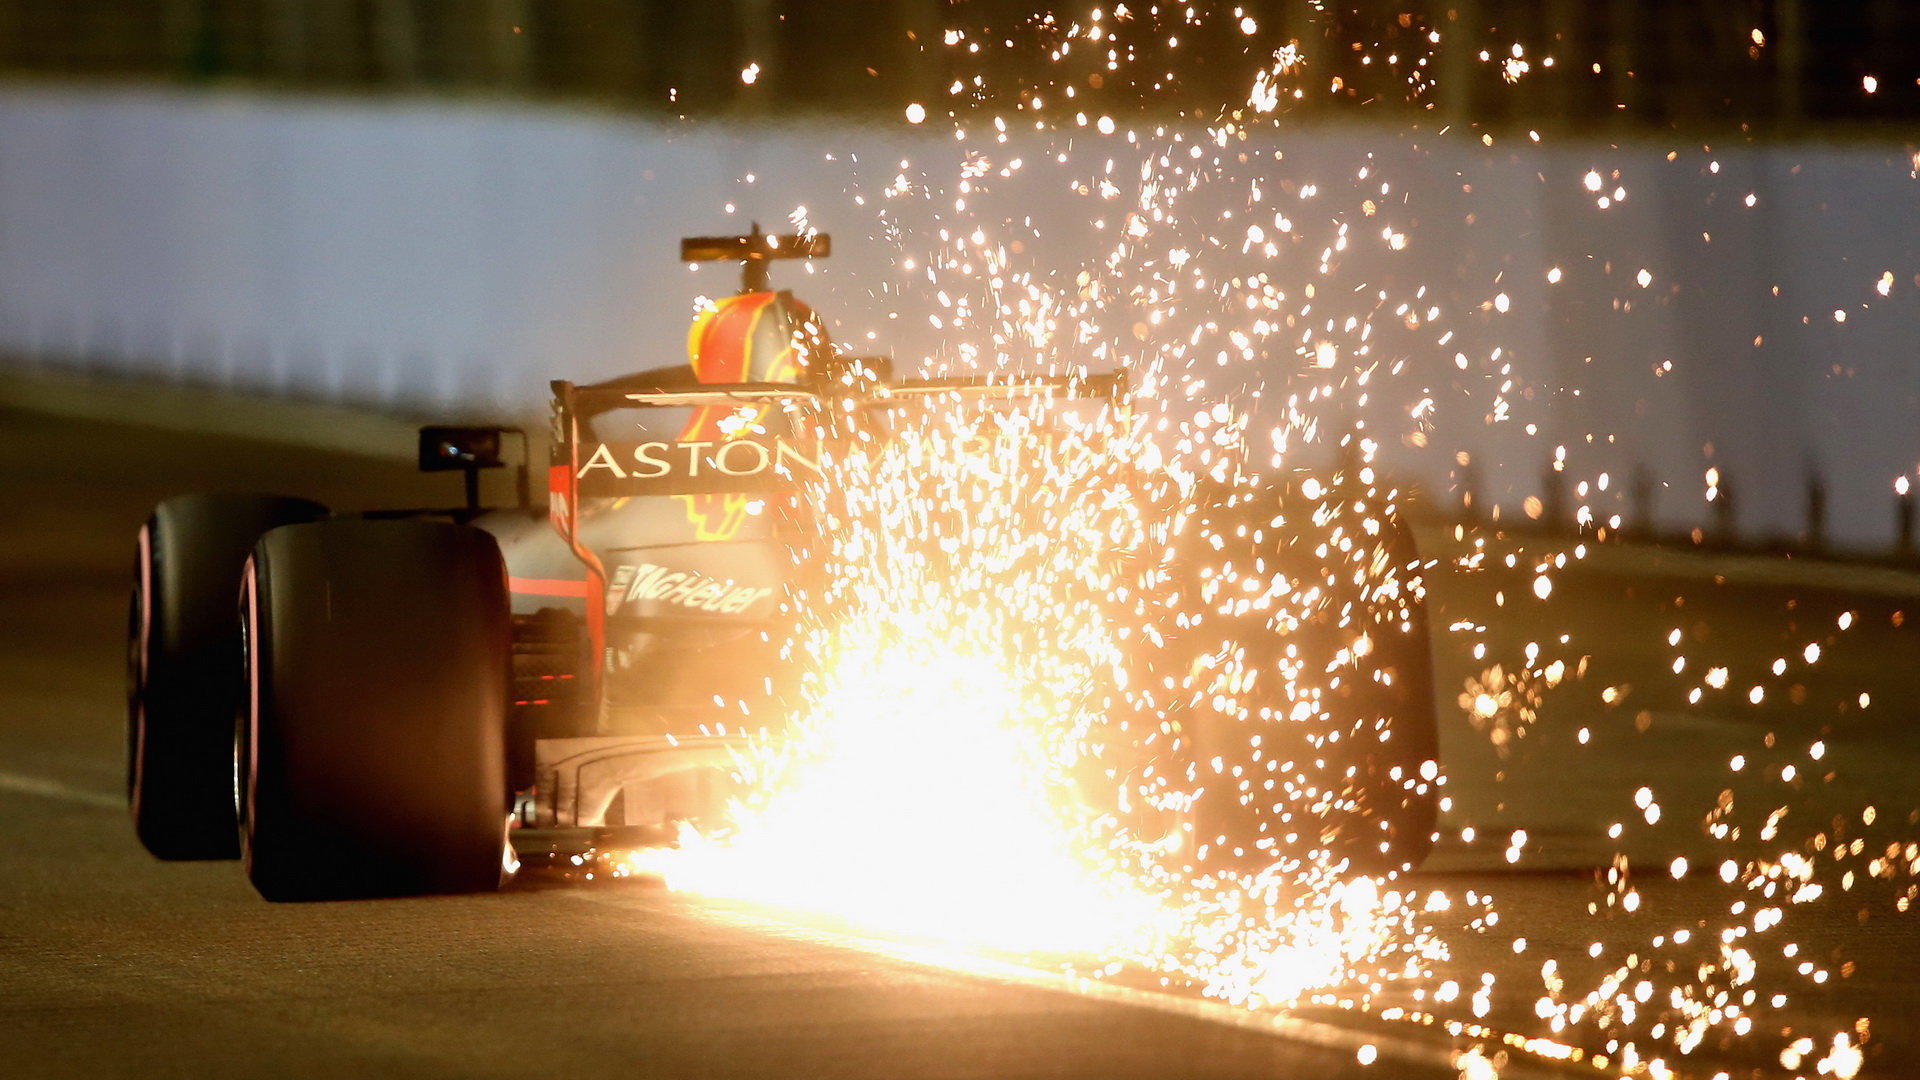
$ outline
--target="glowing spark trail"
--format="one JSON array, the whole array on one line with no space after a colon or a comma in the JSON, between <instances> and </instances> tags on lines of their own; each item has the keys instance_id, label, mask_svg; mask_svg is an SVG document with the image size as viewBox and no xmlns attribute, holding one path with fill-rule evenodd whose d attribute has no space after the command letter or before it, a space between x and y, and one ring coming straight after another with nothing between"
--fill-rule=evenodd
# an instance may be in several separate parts
<instances>
[{"instance_id":1,"label":"glowing spark trail","mask_svg":"<svg viewBox=\"0 0 1920 1080\"><path fill-rule=\"evenodd\" d=\"M1616 853L1588 909L1609 940L1539 963L1538 990L1458 975L1441 922L1491 936L1500 916L1484 890L1417 889L1401 867L1421 854L1450 804L1431 744L1394 759L1409 683L1427 679L1423 599L1427 573L1510 575L1494 605L1533 613L1563 601L1556 577L1623 529L1617 477L1580 466L1595 438L1554 448L1551 490L1519 501L1523 520L1578 524L1579 542L1518 543L1470 483L1480 459L1439 445L1450 423L1535 435L1550 397L1499 335L1543 283L1563 289L1587 270L1563 258L1479 282L1459 310L1408 270L1423 241L1421 210L1374 152L1354 151L1340 175L1301 175L1279 125L1306 95L1350 90L1313 40L1273 40L1265 19L1235 9L1228 23L1257 62L1244 95L1201 123L1154 123L1100 105L1102 85L1159 86L1172 79L1152 58L1224 11L1122 7L1037 16L1021 32L952 26L942 42L962 60L1019 37L1046 59L1007 86L963 72L940 103L906 105L908 125L950 116L962 161L951 180L900 167L858 200L903 247L901 288L952 349L920 364L927 372L1088 374L1126 366L1135 388L1129 409L943 400L886 412L884 433L846 449L809 501L827 539L794 646L816 671L796 718L740 761L749 792L728 830L626 858L624 871L662 874L674 888L831 911L870 926L1040 957L1098 977L1194 991L1253 1009L1325 1004L1436 1027L1469 1041L1456 1062L1463 1077L1496 1076L1509 1050L1661 1077L1719 1039L1782 1038L1782 1067L1851 1078L1871 1028L1781 1036L1786 978L1818 986L1830 972L1779 941L1793 909L1872 882L1920 877L1920 848L1861 823L1792 840L1785 805L1754 819L1727 792L1700 824L1725 857L1663 858L1650 872ZM1513 655L1490 656L1485 618L1440 627L1477 673L1442 692L1446 723L1474 731L1509 763L1555 700L1575 695L1646 730L1645 687L1581 685L1590 661L1573 634L1540 635ZM1800 642L1768 670L1695 655L1677 626L1664 647L1687 708L1794 701L1794 675L1839 651L1834 636ZM1464 488L1447 564L1412 553L1400 534L1407 496L1386 471L1390 448L1443 455ZM1407 14L1388 45L1328 40L1423 99L1444 34ZM1001 199L1046 182L1081 198L1086 220L1042 226ZM1555 59L1516 42L1478 56L1509 85L1544 78ZM1689 813L1646 784L1607 834L1614 840ZM1659 898L1676 887L1717 890L1720 925L1678 925ZM1631 196L1620 169L1582 162L1577 195L1605 213ZM1538 844L1526 830L1452 822L1453 835L1503 840L1488 851L1517 864ZM1041 270L1049 240L1092 237L1103 255L1085 265ZM1665 270L1619 265L1622 305L1667 287ZM1801 783L1825 746L1768 766L1780 787ZM1504 1032L1489 1016L1537 1020L1538 1035ZM1423 135L1491 147L1492 132ZM1722 498L1724 477L1707 467L1705 500ZM1421 373L1439 369L1460 380L1451 391ZM1508 952L1534 956L1542 946L1519 937Z\"/></svg>"}]
</instances>

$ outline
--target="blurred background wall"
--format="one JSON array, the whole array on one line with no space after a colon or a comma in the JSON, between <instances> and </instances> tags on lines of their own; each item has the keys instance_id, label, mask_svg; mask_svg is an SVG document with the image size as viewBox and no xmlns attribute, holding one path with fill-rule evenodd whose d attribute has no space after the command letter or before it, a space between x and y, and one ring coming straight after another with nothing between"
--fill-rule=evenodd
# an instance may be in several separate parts
<instances>
[{"instance_id":1,"label":"blurred background wall","mask_svg":"<svg viewBox=\"0 0 1920 1080\"><path fill-rule=\"evenodd\" d=\"M677 236L783 226L796 211L837 238L833 259L780 277L830 316L842 340L911 362L950 359L961 334L932 322L934 290L905 261L934 248L944 219L925 204L880 221L871 205L905 159L916 182L949 183L966 155L945 123L903 124L902 101L941 102L964 58L931 42L957 11L984 25L1024 25L1013 5L730 3L491 3L171 0L145 4L0 2L0 341L18 365L193 381L286 395L427 411L533 412L549 378L591 379L677 358L693 294L729 290L726 270L689 271L674 260ZM1408 366L1359 416L1389 435L1388 458L1445 499L1469 487L1510 517L1586 479L1588 503L1675 530L1734 528L1747 537L1806 539L1811 483L1835 544L1884 548L1894 537L1892 482L1920 463L1920 366L1910 360L1920 321L1920 167L1907 140L1920 100L1889 35L1920 21L1903 6L1619 2L1604 5L1463 3L1263 14L1262 43L1315 35L1413 45L1444 30L1440 88L1419 99L1384 92L1390 71L1333 57L1344 91L1305 98L1293 125L1255 140L1275 184L1349 175L1364 161L1403 192L1406 253L1354 252L1341 279L1429 297L1456 331L1382 346ZM1244 99L1250 46L1207 49L1212 24L1177 57L1183 80L1171 89L1090 80L1068 64L1045 78L1080 86L1085 104L1199 134L1188 107ZM1054 222L1029 255L1065 280L1107 250L1084 200L1051 179L1003 187L975 213ZM1510 84L1500 62L1522 39L1563 59ZM1246 193L1221 189L1184 207L1193 223L1214 223ZM1432 398L1431 437L1408 438L1407 407ZM1703 499L1709 467L1727 480L1731 518ZM1030 57L1009 57L1002 85L1033 91ZM993 90L965 102L962 122L998 108ZM1298 357L1272 355L1257 374L1283 379ZM1044 143L1018 137L995 154L1033 153Z\"/></svg>"}]
</instances>

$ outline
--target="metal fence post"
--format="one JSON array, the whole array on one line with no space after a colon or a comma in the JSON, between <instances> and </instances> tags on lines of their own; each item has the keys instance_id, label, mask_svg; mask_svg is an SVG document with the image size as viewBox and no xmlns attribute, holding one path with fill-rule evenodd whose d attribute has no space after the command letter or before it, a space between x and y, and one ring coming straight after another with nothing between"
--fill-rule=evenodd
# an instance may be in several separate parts
<instances>
[{"instance_id":1,"label":"metal fence post","mask_svg":"<svg viewBox=\"0 0 1920 1080\"><path fill-rule=\"evenodd\" d=\"M1738 540L1735 506L1735 493L1726 469L1722 468L1716 485L1718 489L1713 508L1714 530L1712 539L1715 544L1729 548L1737 546Z\"/></svg>"},{"instance_id":2,"label":"metal fence post","mask_svg":"<svg viewBox=\"0 0 1920 1080\"><path fill-rule=\"evenodd\" d=\"M1543 474L1542 506L1542 521L1549 534L1559 534L1569 531L1569 519L1566 495L1565 473L1554 467L1554 463L1549 463Z\"/></svg>"},{"instance_id":3,"label":"metal fence post","mask_svg":"<svg viewBox=\"0 0 1920 1080\"><path fill-rule=\"evenodd\" d=\"M1650 540L1655 536L1657 529L1655 518L1656 485L1650 470L1644 465L1633 466L1630 493L1630 517L1625 532L1628 537L1638 540Z\"/></svg>"},{"instance_id":4,"label":"metal fence post","mask_svg":"<svg viewBox=\"0 0 1920 1080\"><path fill-rule=\"evenodd\" d=\"M1915 505L1910 483L1904 475L1895 482L1895 507L1897 538L1896 543L1896 554L1903 559L1912 559L1915 553Z\"/></svg>"},{"instance_id":5,"label":"metal fence post","mask_svg":"<svg viewBox=\"0 0 1920 1080\"><path fill-rule=\"evenodd\" d=\"M1806 528L1802 544L1809 553L1820 553L1826 549L1826 527L1828 494L1824 479L1817 470L1809 472L1806 482Z\"/></svg>"}]
</instances>

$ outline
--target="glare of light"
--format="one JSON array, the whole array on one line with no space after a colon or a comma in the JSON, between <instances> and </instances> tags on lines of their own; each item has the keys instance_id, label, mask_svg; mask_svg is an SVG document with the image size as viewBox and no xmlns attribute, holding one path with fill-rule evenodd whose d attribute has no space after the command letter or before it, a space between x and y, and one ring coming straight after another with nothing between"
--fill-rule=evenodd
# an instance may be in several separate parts
<instances>
[{"instance_id":1,"label":"glare of light","mask_svg":"<svg viewBox=\"0 0 1920 1080\"><path fill-rule=\"evenodd\" d=\"M783 844L755 838L762 821L752 819L741 835L721 838L693 837L682 853L686 863L667 874L676 886L768 895L777 902L815 903L831 910L851 910L878 921L899 919L898 908L927 907L932 929L998 947L1036 943L1050 949L1083 942L1104 956L1200 988L1215 997L1258 1004L1341 983L1343 994L1372 976L1359 973L1376 953L1368 952L1403 928L1391 924L1396 884L1392 880L1348 887L1323 879L1266 878L1265 886L1314 894L1303 911L1277 912L1252 901L1246 888L1209 891L1178 875L1143 880L1138 864L1115 859L1113 849L1089 842L1084 833L1064 839L1060 804L1034 782L1036 759L1047 756L1032 739L1037 720L1056 703L983 643L989 637L957 624L950 618L956 586L978 589L983 581L938 583L945 595L920 590L905 579L868 575L859 587L871 619L837 639L840 647L824 651L830 675L808 707L821 724L802 740L803 749L789 768L773 763L765 767L785 770L780 792L759 817L810 821L831 839L826 848L844 846L871 861L875 849L919 845L948 850L947 826L922 822L919 831L907 826L895 834L876 824L851 819L862 814L872 818L871 807L843 788L868 782L864 774L881 761L894 761L891 769L920 777L917 770L933 766L934 775L921 776L924 788L935 793L953 793L976 781L1006 805L988 816L987 828L1002 840L998 847L964 837L954 839L951 851L958 856L946 865L924 865L916 852L892 867L899 872L892 878L869 868L848 867L849 886L844 891L829 885L808 896L806 886L791 885L840 875L840 861L851 857L830 850L816 864L801 865L792 854L819 846L819 837L781 834L793 842ZM936 285L957 298L951 307L943 308L936 318L947 319L950 326L983 332L963 344L988 368L1005 368L1031 358L1001 340L1024 344L1057 338L1106 346L1098 320L1112 311L1103 307L1107 297L1123 297L1128 309L1142 312L1137 340L1173 343L1167 353L1174 359L1145 382L1161 393L1181 385L1181 377L1203 347L1190 343L1175 353L1192 332L1191 343L1207 337L1231 340L1231 351L1223 341L1220 364L1245 363L1282 338L1282 325L1292 332L1298 316L1302 327L1272 354L1308 357L1305 375L1324 384L1309 404L1289 406L1285 432L1276 431L1274 466L1281 467L1286 454L1311 425L1313 407L1343 409L1365 396L1350 393L1359 383L1349 381L1372 371L1366 318L1343 329L1334 320L1321 321L1336 287L1354 282L1324 281L1319 299L1311 289L1258 287L1221 273L1209 251L1230 247L1239 253L1274 261L1284 244L1303 240L1312 226L1275 214L1268 232L1267 210L1279 203L1271 188L1263 194L1256 186L1247 208L1259 214L1258 230L1237 217L1222 237L1189 228L1173 211L1180 187L1217 179L1206 175L1198 147L1160 132L1164 145L1154 147L1138 162L1107 162L1104 176L1093 176L1084 193L1101 201L1096 227L1125 238L1126 252L1116 251L1116 261L1075 288L1055 290L1017 282L1018 271L991 254L1005 239L991 235L995 225L986 225L989 236L976 231L970 222L955 232L967 239L966 250L950 259L936 255L924 264L928 281L943 274ZM1751 863L1728 860L1719 865L1719 878L1736 898L1724 926L1702 925L1696 938L1727 946L1716 970L1733 985L1713 986L1709 975L1690 981L1689 964L1680 964L1681 974L1657 988L1632 968L1646 957L1642 951L1619 983L1605 974L1590 991L1578 986L1557 997L1556 1021L1590 1024L1609 1043L1609 1058L1591 1060L1606 1071L1672 1076L1666 1055L1670 1049L1683 1058L1720 1023L1735 1036L1766 1030L1767 1017L1757 1027L1751 1013L1772 1001L1774 1007L1784 1007L1785 995L1759 996L1752 989L1751 954L1739 947L1738 937L1771 929L1778 915L1757 916L1743 905L1752 888L1798 873L1801 866L1777 856ZM1465 719L1483 721L1487 729L1511 732L1540 689L1579 675L1548 676L1544 658L1530 645L1525 661L1499 656L1502 665L1489 662L1459 697ZM1521 401L1515 390L1528 389L1528 380L1494 350L1490 359L1487 348L1451 345L1452 333L1439 312L1414 303L1394 315L1409 327L1432 325L1438 331L1441 362L1451 355L1460 372L1478 364L1502 386L1484 413L1490 422L1506 419L1509 404ZM1274 112L1303 93L1288 77L1311 60L1294 44L1274 53L1274 63L1255 79L1247 104L1255 115ZM940 731L922 730L944 748L955 735L979 742L993 761L972 758L965 750L954 764L969 780L940 776L945 764L929 762L924 747L886 746L886 739L899 736L902 718L919 731L914 714L923 714ZM1135 61L1119 23L1157 17L1115 8L1109 20L1096 10L1091 25L1062 29L1062 43L1098 42L1109 73ZM1367 237L1380 236L1391 251L1407 242L1404 221L1393 220L1401 198L1371 187L1379 175L1361 178L1369 181L1363 199L1344 214L1375 217L1367 223ZM1191 319L1199 304L1186 308L1155 284L1173 266L1183 290L1190 275L1203 293L1213 293L1256 314L1234 325L1213 311ZM1580 179L1602 211L1628 198L1618 171L1597 166ZM1198 475L1210 473L1228 455L1196 436L1168 456ZM1497 1075L1507 1058L1497 1039L1487 1037L1485 1053L1478 1048L1461 1054L1461 1073L1476 1077ZM892 656L939 689L931 696L895 674L865 665L855 648ZM945 553L956 566L981 557L992 558L1003 534L957 538L954 550ZM1084 919L1061 914L1048 900L1025 895L1020 876L1027 874L1082 907ZM1738 687L1728 667L1710 666L1700 654L1692 667L1706 671L1692 697L1703 700L1703 690ZM1821 1059L1822 1072L1849 1076L1858 1048L1843 1038ZM1059 122L1071 135L1074 122L1112 136L1118 129L1112 117L1063 114ZM1527 73L1522 48L1502 49L1512 54L1505 63L1494 52L1482 58L1499 65L1509 82ZM1197 410L1191 424L1178 430L1215 432L1234 426L1227 416ZM1621 878L1607 895L1620 909L1637 910L1642 897L1625 887L1625 863L1620 864ZM1327 203L1338 189L1328 177L1286 189ZM1238 112L1207 134L1217 136L1216 148L1246 134ZM1414 445L1424 447L1435 416L1448 410L1416 407L1402 416L1412 416L1422 426ZM890 195L937 191L935 181L906 183L907 162L902 162L899 183ZM1810 1064L1822 1051L1826 1036L1799 1041L1795 1060ZM1737 1002L1744 986L1748 1011L1738 1016L1711 1004L1720 990ZM1334 237L1327 239L1319 273L1337 278L1340 273ZM1428 1001L1456 1002L1460 983L1448 978L1432 990ZM1545 562L1532 564L1535 595L1545 599L1552 588ZM939 899L922 905L923 889L953 889L966 903L947 905ZM982 43L952 29L944 38L948 46L978 53ZM950 94L991 93L980 78L954 80ZM1258 575L1226 575L1222 595L1241 583L1253 586L1253 596L1263 583ZM1471 994L1474 1014L1487 1015L1491 992L1485 983ZM1607 705L1619 705L1630 695L1625 684L1607 687L1601 695ZM1140 164L1141 196L1131 207L1126 173ZM1015 899L967 891L987 880L1016 895ZM1620 1009L1620 1003L1671 1005L1657 1015ZM1639 810L1652 823L1661 812L1648 789ZM1003 163L978 163L979 172L967 178L983 184ZM1708 499L1722 496L1718 470L1707 470ZM1879 296L1889 296L1894 284L1890 270L1872 285ZM1755 753L1755 770L1771 778L1778 764ZM813 775L840 783L844 790L816 792ZM917 103L907 109L907 119L914 124L926 122L926 108ZM1507 851L1509 861L1518 860L1524 835L1513 834ZM1466 544L1485 540L1470 525L1455 537ZM1246 673L1220 674L1221 698L1231 697L1229 682ZM1512 306L1505 292L1487 305L1504 314ZM1335 912L1344 929L1330 931L1319 915ZM1676 878L1687 871L1687 861L1675 858L1666 869ZM1754 683L1746 696L1758 705L1765 698L1766 688ZM1558 265L1545 270L1550 286L1562 282L1564 274ZM1488 658L1486 639L1472 642L1476 661ZM1313 501L1327 493L1311 481L1302 488ZM1651 288L1651 270L1642 269L1635 278L1641 288ZM1027 919L1044 929L1025 935L1016 923ZM1756 27L1749 35L1756 48L1766 45L1766 35ZM862 767L836 772L834 760L839 757ZM1813 663L1821 652L1812 645L1802 650L1806 662ZM1057 494L1049 483L1016 489ZM1458 835L1470 842L1476 833L1471 825L1460 826ZM1024 309L991 325L999 309ZM1728 764L1740 772L1748 764L1745 756L1735 756ZM914 766L903 770L892 755L906 754ZM1687 657L1674 658L1675 672L1688 670ZM1254 33L1252 17L1241 19L1242 33ZM969 298L965 285L990 282ZM897 500L904 493L885 487L879 494ZM1280 930L1263 938L1248 926ZM1710 827L1728 828L1729 820L1709 818ZM1587 954L1598 959L1603 947L1594 941ZM1757 206L1757 192L1745 194L1745 206ZM1437 46L1438 31L1417 36ZM1878 86L1870 75L1862 84L1872 94ZM1895 482L1899 495L1907 492L1907 477ZM1673 371L1671 360L1655 368L1660 374ZM1059 163L1069 163L1068 147L1060 148ZM924 629L909 624L915 618L934 624ZM1617 839L1623 834L1618 822L1607 833ZM1348 221L1336 220L1342 243ZM1256 317L1269 328L1256 331L1250 323ZM1058 724L1065 709L1044 718ZM1689 938L1677 931L1671 941L1683 944ZM963 873L972 873L974 882L953 879ZM1337 346L1319 335L1340 335ZM1845 309L1835 309L1835 321L1844 321ZM1075 87L1064 88L1063 97L1074 98ZM1425 910L1447 910L1427 900ZM1136 146L1134 132L1127 132L1128 147ZM1176 43L1170 34L1162 40L1169 49ZM1580 742L1586 744L1589 731L1580 728ZM1719 162L1710 163L1707 171L1717 175ZM1765 840L1775 839L1772 819ZM1772 684L1791 697L1786 683ZM867 536L864 542L884 543L885 539ZM1004 134L1007 128L1003 119L994 128ZM963 211L966 199L949 204ZM1039 109L1038 94L1026 99ZM744 880L728 880L727 874L739 873ZM956 715L957 702L971 702ZM1847 629L1849 617L1843 616L1839 627ZM963 798L970 809L978 798ZM1584 1018L1567 1010L1585 1009ZM930 928L915 923L910 932ZM1046 619L1059 617L1047 607ZM1680 632L1671 639L1679 649ZM1053 602L1035 594L1035 602ZM1916 155L1916 171L1920 172L1920 155Z\"/></svg>"}]
</instances>

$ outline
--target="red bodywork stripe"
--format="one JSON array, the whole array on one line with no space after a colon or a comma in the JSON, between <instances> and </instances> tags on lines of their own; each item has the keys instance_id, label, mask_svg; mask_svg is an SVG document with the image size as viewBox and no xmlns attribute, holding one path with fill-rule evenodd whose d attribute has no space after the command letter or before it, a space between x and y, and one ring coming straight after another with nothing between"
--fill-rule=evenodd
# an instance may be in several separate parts
<instances>
[{"instance_id":1,"label":"red bodywork stripe","mask_svg":"<svg viewBox=\"0 0 1920 1080\"><path fill-rule=\"evenodd\" d=\"M812 317L808 309L789 298L784 301L774 292L737 295L719 302L716 307L697 319L689 341L690 363L698 380L706 384L740 381L792 381L801 373L798 354L790 335L764 343L773 347L772 354L755 355L755 346L762 343L760 329L764 320L775 320L776 329L783 329L783 311L798 324ZM699 540L730 539L738 533L749 496L739 493L721 492L678 496ZM728 438L720 422L739 415L757 423L771 411L768 406L708 405L693 409L678 441L720 441Z\"/></svg>"},{"instance_id":2,"label":"red bodywork stripe","mask_svg":"<svg viewBox=\"0 0 1920 1080\"><path fill-rule=\"evenodd\" d=\"M776 293L761 293L730 298L705 317L695 333L690 361L699 381L709 383L745 381L750 378L751 344L754 326L776 298Z\"/></svg>"},{"instance_id":3,"label":"red bodywork stripe","mask_svg":"<svg viewBox=\"0 0 1920 1080\"><path fill-rule=\"evenodd\" d=\"M508 583L510 592L518 594L555 597L587 597L589 593L588 582L584 580L522 578L509 576Z\"/></svg>"}]
</instances>

